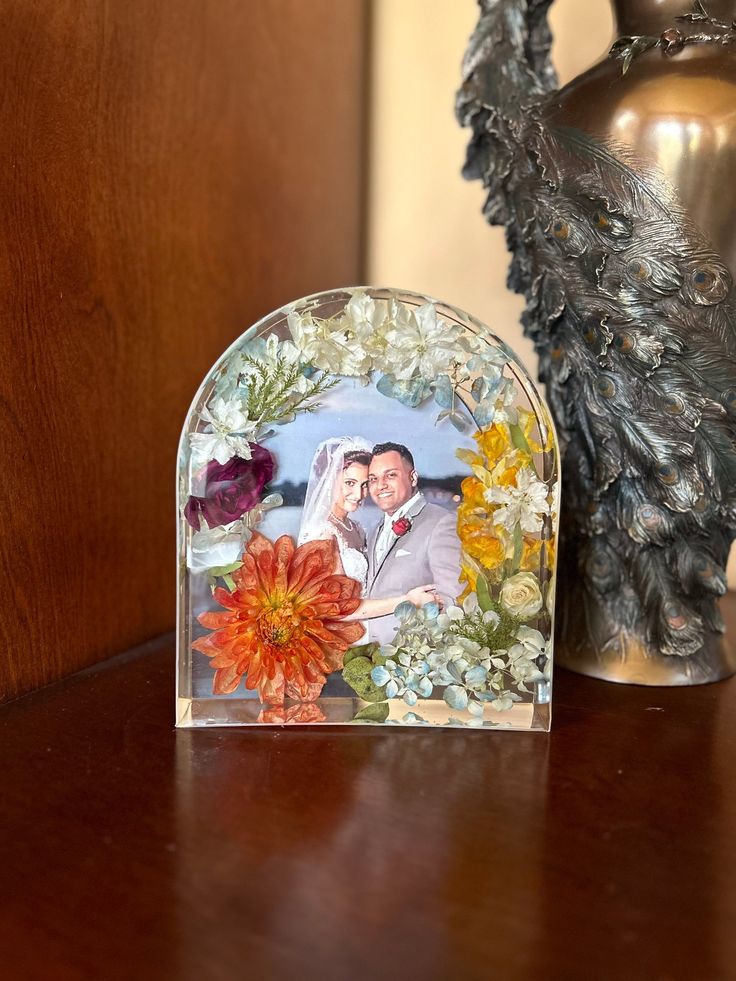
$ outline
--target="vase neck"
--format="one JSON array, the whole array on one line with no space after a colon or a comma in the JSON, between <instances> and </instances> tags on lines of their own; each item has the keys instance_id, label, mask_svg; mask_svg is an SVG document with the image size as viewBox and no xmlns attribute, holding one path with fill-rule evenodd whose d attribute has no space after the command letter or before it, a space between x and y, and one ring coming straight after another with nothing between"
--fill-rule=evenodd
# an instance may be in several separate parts
<instances>
[{"instance_id":1,"label":"vase neck","mask_svg":"<svg viewBox=\"0 0 736 981\"><path fill-rule=\"evenodd\" d=\"M679 15L693 12L694 8L691 0L612 0L617 36L642 35L657 36L670 27L679 26L683 33L690 33L700 25L691 25L684 22L676 22L675 18ZM709 15L716 20L728 23L736 20L736 0L703 0L703 5Z\"/></svg>"}]
</instances>

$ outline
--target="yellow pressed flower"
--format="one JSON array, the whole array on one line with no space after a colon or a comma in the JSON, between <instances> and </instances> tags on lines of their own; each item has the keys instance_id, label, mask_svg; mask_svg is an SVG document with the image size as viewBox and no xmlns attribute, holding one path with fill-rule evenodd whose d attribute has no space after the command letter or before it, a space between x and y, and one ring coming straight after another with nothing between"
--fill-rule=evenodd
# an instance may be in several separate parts
<instances>
[{"instance_id":1,"label":"yellow pressed flower","mask_svg":"<svg viewBox=\"0 0 736 981\"><path fill-rule=\"evenodd\" d=\"M475 579L471 582L464 572L461 572L460 578L460 582L466 581L466 584L463 590L457 598L458 605L462 606L462 605L467 597L476 591Z\"/></svg>"},{"instance_id":2,"label":"yellow pressed flower","mask_svg":"<svg viewBox=\"0 0 736 981\"><path fill-rule=\"evenodd\" d=\"M503 456L506 451L512 446L508 430L508 426L504 425L493 424L488 430L474 434L479 447L489 461L494 463Z\"/></svg>"},{"instance_id":3,"label":"yellow pressed flower","mask_svg":"<svg viewBox=\"0 0 736 981\"><path fill-rule=\"evenodd\" d=\"M493 531L493 527L487 519L477 518L460 523L458 527L458 535L465 551L468 555L476 559L486 568L493 569L502 564L506 555L506 546Z\"/></svg>"},{"instance_id":4,"label":"yellow pressed flower","mask_svg":"<svg viewBox=\"0 0 736 981\"><path fill-rule=\"evenodd\" d=\"M478 573L482 572L496 583L502 575L504 564L515 552L514 547L501 525L492 522L499 505L494 501L495 489L515 488L521 471L533 469L535 456L545 450L532 439L532 433L539 434L539 424L535 413L520 408L517 424L499 423L474 434L481 455L465 450L457 454L473 473L462 481L462 500L457 511L457 530L463 549L463 573L459 580L467 585L461 599L475 590ZM525 534L516 568L526 572L537 571L542 563L553 560L553 552L537 536Z\"/></svg>"},{"instance_id":5,"label":"yellow pressed flower","mask_svg":"<svg viewBox=\"0 0 736 981\"><path fill-rule=\"evenodd\" d=\"M476 476L464 478L461 484L461 488L463 500L458 510L462 509L469 506L472 508L481 508L485 509L487 506L484 496L485 486Z\"/></svg>"},{"instance_id":6,"label":"yellow pressed flower","mask_svg":"<svg viewBox=\"0 0 736 981\"><path fill-rule=\"evenodd\" d=\"M520 563L520 569L524 571L534 571L539 569L540 563L540 553L543 542L538 538L525 535L523 541Z\"/></svg>"},{"instance_id":7,"label":"yellow pressed flower","mask_svg":"<svg viewBox=\"0 0 736 981\"><path fill-rule=\"evenodd\" d=\"M498 486L511 486L515 485L517 474L520 468L517 466L512 466L504 470L494 479L494 484Z\"/></svg>"},{"instance_id":8,"label":"yellow pressed flower","mask_svg":"<svg viewBox=\"0 0 736 981\"><path fill-rule=\"evenodd\" d=\"M530 460L529 454L520 450L512 450L505 454L491 471L485 484L487 488L502 486L514 486L516 479L518 471L529 466Z\"/></svg>"},{"instance_id":9,"label":"yellow pressed flower","mask_svg":"<svg viewBox=\"0 0 736 981\"><path fill-rule=\"evenodd\" d=\"M544 557L546 566L549 568L553 568L556 558L556 540L554 537L539 543L544 546Z\"/></svg>"},{"instance_id":10,"label":"yellow pressed flower","mask_svg":"<svg viewBox=\"0 0 736 981\"><path fill-rule=\"evenodd\" d=\"M553 433L552 427L548 417L544 413L543 420L545 425L547 438L543 445L539 440L532 437L532 433L536 430L537 435L540 435L540 431L539 420L536 414L526 409L517 408L518 423L530 448L533 453L538 453L549 452L552 448L554 444Z\"/></svg>"},{"instance_id":11,"label":"yellow pressed flower","mask_svg":"<svg viewBox=\"0 0 736 981\"><path fill-rule=\"evenodd\" d=\"M483 457L479 454L464 448L460 448L455 451L455 456L471 468L476 465L482 466L484 462Z\"/></svg>"},{"instance_id":12,"label":"yellow pressed flower","mask_svg":"<svg viewBox=\"0 0 736 981\"><path fill-rule=\"evenodd\" d=\"M476 591L477 585L477 578L481 571L480 565L473 559L466 555L464 555L461 562L461 572L458 580L465 583L465 587L457 599L458 604L461 604L468 596Z\"/></svg>"}]
</instances>

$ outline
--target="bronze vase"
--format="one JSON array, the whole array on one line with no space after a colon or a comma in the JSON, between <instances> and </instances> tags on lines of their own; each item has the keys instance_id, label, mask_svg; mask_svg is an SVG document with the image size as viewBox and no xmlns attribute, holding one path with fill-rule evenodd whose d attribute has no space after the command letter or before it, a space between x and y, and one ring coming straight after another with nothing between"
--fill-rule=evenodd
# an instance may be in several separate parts
<instances>
[{"instance_id":1,"label":"bronze vase","mask_svg":"<svg viewBox=\"0 0 736 981\"><path fill-rule=\"evenodd\" d=\"M465 176L482 179L490 191L484 211L490 223L505 225L512 258L508 285L525 295L524 331L534 340L563 451L562 547L558 599L557 662L582 673L614 681L654 685L689 685L717 680L736 672L736 651L724 636L717 602L726 589L725 567L736 528L736 226L733 216L736 190L736 1L615 0L617 37L609 56L559 91L549 57L548 0L480 0L481 17L466 56L457 116L473 130Z\"/></svg>"}]
</instances>

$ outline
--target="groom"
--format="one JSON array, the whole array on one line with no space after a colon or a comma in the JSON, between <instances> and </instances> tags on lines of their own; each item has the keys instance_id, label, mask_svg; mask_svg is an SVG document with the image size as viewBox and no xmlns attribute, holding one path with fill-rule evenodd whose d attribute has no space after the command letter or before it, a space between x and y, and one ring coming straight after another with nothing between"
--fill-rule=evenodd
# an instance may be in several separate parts
<instances>
[{"instance_id":1,"label":"groom","mask_svg":"<svg viewBox=\"0 0 736 981\"><path fill-rule=\"evenodd\" d=\"M456 532L456 516L444 509L428 502L417 489L418 477L412 454L406 446L391 441L374 446L369 464L368 489L374 502L384 513L384 518L370 534L367 545L369 563L366 598L385 598L404 594L411 588L432 583L436 584L438 596L446 606L453 603L460 590L460 545ZM398 623L391 614L366 621L368 640L386 644L393 639Z\"/></svg>"}]
</instances>

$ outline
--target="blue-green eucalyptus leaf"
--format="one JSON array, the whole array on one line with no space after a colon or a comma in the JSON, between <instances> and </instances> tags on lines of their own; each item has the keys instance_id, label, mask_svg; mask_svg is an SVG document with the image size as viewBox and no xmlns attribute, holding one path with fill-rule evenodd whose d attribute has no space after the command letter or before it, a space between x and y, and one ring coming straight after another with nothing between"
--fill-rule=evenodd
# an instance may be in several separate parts
<instances>
[{"instance_id":1,"label":"blue-green eucalyptus leaf","mask_svg":"<svg viewBox=\"0 0 736 981\"><path fill-rule=\"evenodd\" d=\"M444 693L444 700L449 707L456 710L462 710L466 709L468 702L468 696L466 690L458 685L447 687Z\"/></svg>"}]
</instances>

